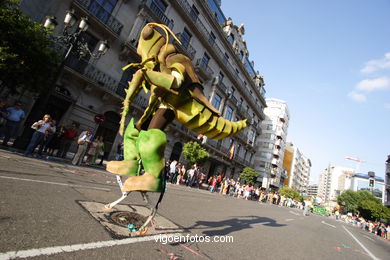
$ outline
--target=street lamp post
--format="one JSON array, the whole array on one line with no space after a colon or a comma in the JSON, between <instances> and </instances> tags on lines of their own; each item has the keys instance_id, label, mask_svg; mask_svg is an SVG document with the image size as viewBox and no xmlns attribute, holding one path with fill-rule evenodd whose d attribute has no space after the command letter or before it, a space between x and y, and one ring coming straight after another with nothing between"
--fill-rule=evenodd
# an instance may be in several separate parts
<instances>
[{"instance_id":1,"label":"street lamp post","mask_svg":"<svg viewBox=\"0 0 390 260\"><path fill-rule=\"evenodd\" d=\"M75 14L74 10L68 10L63 21L64 27L60 35L52 37L53 42L55 42L57 46L61 46L64 51L61 62L59 66L53 82L46 93L39 98L35 103L25 123L25 128L22 135L18 139L15 146L24 149L28 143L32 133L32 131L29 126L36 121L41 118L44 111L48 104L51 95L55 88L58 79L65 65L65 63L70 54L74 54L80 59L89 56L94 59L98 59L108 51L109 45L107 40L102 40L99 45L96 51L90 49L87 40L83 37L82 33L87 31L89 26L87 17L82 17L79 22ZM46 29L54 29L58 24L54 16L47 16L43 24ZM75 26L77 23L77 29Z\"/></svg>"},{"instance_id":2,"label":"street lamp post","mask_svg":"<svg viewBox=\"0 0 390 260\"><path fill-rule=\"evenodd\" d=\"M57 43L65 47L66 51L63 57L63 63L69 55L69 54L73 52L78 55L79 59L89 55L96 60L106 53L109 48L108 42L105 40L100 42L99 46L96 52L92 52L89 48L86 40L81 37L81 33L86 32L89 26L87 17L83 17L81 18L76 30L72 32L77 21L77 18L73 10L68 10L64 20L64 28L61 35L52 38ZM57 24L55 16L47 16L43 26L48 29L54 29Z\"/></svg>"}]
</instances>

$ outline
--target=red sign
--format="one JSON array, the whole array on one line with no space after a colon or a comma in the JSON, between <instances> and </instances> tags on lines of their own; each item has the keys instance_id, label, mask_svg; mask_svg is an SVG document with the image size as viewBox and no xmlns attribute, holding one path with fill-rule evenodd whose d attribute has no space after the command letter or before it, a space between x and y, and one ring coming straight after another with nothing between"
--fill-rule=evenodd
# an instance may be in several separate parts
<instances>
[{"instance_id":1,"label":"red sign","mask_svg":"<svg viewBox=\"0 0 390 260\"><path fill-rule=\"evenodd\" d=\"M94 120L96 124L101 124L105 121L105 117L104 114L97 114L94 116Z\"/></svg>"}]
</instances>

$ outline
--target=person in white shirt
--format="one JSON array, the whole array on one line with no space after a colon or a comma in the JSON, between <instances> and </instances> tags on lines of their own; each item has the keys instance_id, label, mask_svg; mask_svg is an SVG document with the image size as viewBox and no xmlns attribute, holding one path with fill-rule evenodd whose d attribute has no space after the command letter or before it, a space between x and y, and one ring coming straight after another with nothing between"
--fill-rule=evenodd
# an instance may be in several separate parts
<instances>
[{"instance_id":1,"label":"person in white shirt","mask_svg":"<svg viewBox=\"0 0 390 260\"><path fill-rule=\"evenodd\" d=\"M87 152L88 144L91 143L92 137L92 132L89 130L86 131L83 131L80 135L77 142L78 144L78 149L72 161L72 164L75 165L79 165L82 163L86 150Z\"/></svg>"},{"instance_id":2,"label":"person in white shirt","mask_svg":"<svg viewBox=\"0 0 390 260\"><path fill-rule=\"evenodd\" d=\"M50 142L54 135L56 131L56 120L52 119L50 122L50 123L49 127L45 130L43 139L41 141L38 152L39 155L42 155L42 152L44 148L46 152L46 147L49 142Z\"/></svg>"},{"instance_id":3,"label":"person in white shirt","mask_svg":"<svg viewBox=\"0 0 390 260\"><path fill-rule=\"evenodd\" d=\"M26 149L24 153L25 156L31 156L37 146L37 145L41 143L44 137L46 132L51 126L50 121L51 121L51 117L49 114L45 114L42 120L40 120L32 125L31 128L35 129L35 131L31 139L29 144Z\"/></svg>"}]
</instances>

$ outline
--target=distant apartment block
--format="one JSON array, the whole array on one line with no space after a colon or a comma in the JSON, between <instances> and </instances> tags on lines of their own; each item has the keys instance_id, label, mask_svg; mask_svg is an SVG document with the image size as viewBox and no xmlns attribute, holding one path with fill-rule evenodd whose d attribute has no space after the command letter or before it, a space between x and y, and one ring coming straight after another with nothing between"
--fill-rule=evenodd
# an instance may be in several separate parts
<instances>
[{"instance_id":1,"label":"distant apartment block","mask_svg":"<svg viewBox=\"0 0 390 260\"><path fill-rule=\"evenodd\" d=\"M286 142L285 154L283 164L283 166L286 170L286 178L284 181L284 185L295 189L302 193L307 193L307 188L309 184L310 172L312 164L310 159L303 155L303 153L291 142Z\"/></svg>"},{"instance_id":2,"label":"distant apartment block","mask_svg":"<svg viewBox=\"0 0 390 260\"><path fill-rule=\"evenodd\" d=\"M258 153L256 153L255 168L261 175L258 180L262 183L262 187L267 188L277 189L283 186L284 180L286 178L285 171L283 167L283 162L285 146L287 135L290 116L287 103L281 100L273 98L267 98L266 101L267 106L264 110L265 116L265 120L261 123L262 133L258 141L257 145L259 149Z\"/></svg>"}]
</instances>

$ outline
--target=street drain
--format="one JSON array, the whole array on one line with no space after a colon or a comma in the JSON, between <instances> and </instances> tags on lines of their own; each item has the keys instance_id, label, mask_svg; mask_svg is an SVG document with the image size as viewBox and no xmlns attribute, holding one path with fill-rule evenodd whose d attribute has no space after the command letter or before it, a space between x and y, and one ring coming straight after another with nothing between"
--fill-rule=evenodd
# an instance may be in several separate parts
<instances>
[{"instance_id":1,"label":"street drain","mask_svg":"<svg viewBox=\"0 0 390 260\"><path fill-rule=\"evenodd\" d=\"M129 224L133 224L136 228L140 228L145 222L147 218L147 217L144 216L134 212L124 211L116 211L111 214L110 217L113 222L121 226L127 227Z\"/></svg>"}]
</instances>

